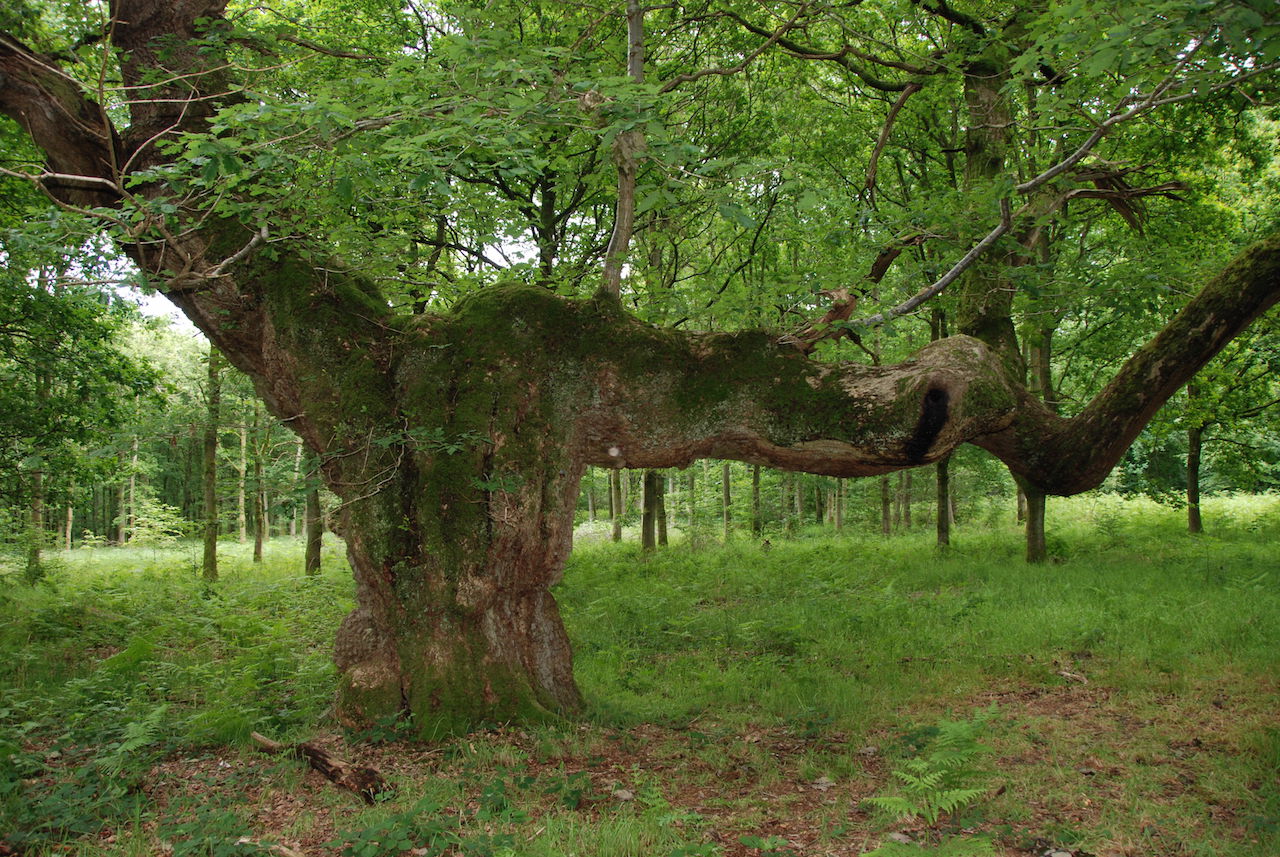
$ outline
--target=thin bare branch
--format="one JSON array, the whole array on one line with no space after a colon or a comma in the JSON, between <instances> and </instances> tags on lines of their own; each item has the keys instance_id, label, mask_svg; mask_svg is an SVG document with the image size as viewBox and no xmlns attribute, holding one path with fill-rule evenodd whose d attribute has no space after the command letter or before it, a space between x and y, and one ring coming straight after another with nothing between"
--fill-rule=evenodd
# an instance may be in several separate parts
<instances>
[{"instance_id":1,"label":"thin bare branch","mask_svg":"<svg viewBox=\"0 0 1280 857\"><path fill-rule=\"evenodd\" d=\"M692 82L704 77L713 75L726 76L742 72L757 58L781 39L785 33L792 29L808 11L809 3L805 2L800 5L795 14L755 50L750 53L736 66L703 69L696 72L678 75L662 85L659 92L666 93L685 83Z\"/></svg>"},{"instance_id":2,"label":"thin bare branch","mask_svg":"<svg viewBox=\"0 0 1280 857\"><path fill-rule=\"evenodd\" d=\"M876 179L879 159L887 143L897 117L909 97L924 88L919 82L912 82L902 91L888 113L873 151L868 164L865 189L873 201L876 187Z\"/></svg>"},{"instance_id":3,"label":"thin bare branch","mask_svg":"<svg viewBox=\"0 0 1280 857\"><path fill-rule=\"evenodd\" d=\"M276 37L281 41L288 42L318 53L335 58L384 62L384 58L372 55L355 53L329 48L304 38L290 34L283 34Z\"/></svg>"},{"instance_id":4,"label":"thin bare branch","mask_svg":"<svg viewBox=\"0 0 1280 857\"><path fill-rule=\"evenodd\" d=\"M1011 229L1013 220L1008 199L1001 199L1000 204L1000 222L983 239L976 244L943 276L908 300L897 306L877 314L849 322L849 325L864 327L874 326L911 312L930 299L940 293L953 282L985 252Z\"/></svg>"},{"instance_id":5,"label":"thin bare branch","mask_svg":"<svg viewBox=\"0 0 1280 857\"><path fill-rule=\"evenodd\" d=\"M751 32L774 40L776 44L798 58L809 60L832 61L851 72L871 88L887 92L900 92L907 87L909 83L897 83L879 78L857 64L849 56L855 53L853 46L846 45L834 52L800 44L752 23L736 13L727 12L726 16Z\"/></svg>"}]
</instances>

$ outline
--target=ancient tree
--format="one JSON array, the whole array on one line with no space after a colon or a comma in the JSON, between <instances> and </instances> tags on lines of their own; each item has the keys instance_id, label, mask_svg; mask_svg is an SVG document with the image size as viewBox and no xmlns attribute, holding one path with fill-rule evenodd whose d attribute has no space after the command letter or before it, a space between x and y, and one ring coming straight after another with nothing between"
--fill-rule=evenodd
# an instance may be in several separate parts
<instances>
[{"instance_id":1,"label":"ancient tree","mask_svg":"<svg viewBox=\"0 0 1280 857\"><path fill-rule=\"evenodd\" d=\"M539 285L510 284L469 294L446 312L397 313L374 281L335 257L317 255L300 236L279 232L250 205L210 207L208 196L249 192L186 184L168 168L176 145L215 126L220 112L254 97L240 89L227 51L247 38L226 20L223 0L114 0L102 37L110 42L127 97L108 105L62 70L62 57L37 53L12 36L0 36L0 108L36 145L44 164L23 174L62 206L110 222L121 248L236 366L253 378L261 399L320 459L323 479L342 500L340 527L355 576L359 607L341 624L336 649L341 719L362 724L409 711L424 738L459 730L481 721L558 716L579 706L570 650L552 593L570 548L572 517L584 468L677 468L708 456L838 477L876 475L941 460L958 445L971 442L993 453L1036 493L1068 494L1096 487L1155 411L1211 357L1280 297L1280 235L1250 247L1200 291L1157 337L1136 351L1097 397L1071 418L1059 416L1030 393L997 336L958 335L935 341L896 366L820 361L809 355L822 330L784 336L758 330L705 334L665 329L637 320L610 289L584 299L564 298ZM1000 226L974 256L1006 232L1015 214L1006 202ZM780 31L767 30L759 49L783 43ZM990 323L1006 333L1007 312ZM373 116L364 128L395 120ZM994 310L970 305L970 317Z\"/></svg>"}]
</instances>

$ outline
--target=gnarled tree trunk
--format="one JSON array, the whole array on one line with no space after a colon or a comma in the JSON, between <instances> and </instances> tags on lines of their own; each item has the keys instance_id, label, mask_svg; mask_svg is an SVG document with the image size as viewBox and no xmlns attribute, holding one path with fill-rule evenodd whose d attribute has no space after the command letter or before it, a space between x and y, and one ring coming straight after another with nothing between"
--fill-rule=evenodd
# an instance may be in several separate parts
<instances>
[{"instance_id":1,"label":"gnarled tree trunk","mask_svg":"<svg viewBox=\"0 0 1280 857\"><path fill-rule=\"evenodd\" d=\"M819 364L766 332L702 335L653 328L624 313L616 298L570 301L535 287L501 287L466 298L449 316L396 315L374 285L330 260L315 261L278 235L264 255L261 225L190 210L175 198L174 227L123 245L158 287L254 382L262 400L320 456L323 477L342 502L337 519L354 573L358 605L338 632L339 717L356 726L407 712L424 738L466 729L479 722L554 717L579 706L569 646L551 590L567 557L580 477L588 464L617 469L681 467L705 457L840 477L875 476L944 459L959 443L972 442L1000 457L1029 487L1044 493L1076 493L1099 483L1155 410L1249 322L1280 298L1280 236L1255 245L1212 282L1073 419L1058 417L1024 389L1018 372L981 340L962 335L936 341L899 365ZM110 31L131 96L129 126L122 136L49 57L37 57L12 38L0 39L0 112L16 120L46 155L50 173L38 180L59 200L78 207L119 205L126 179L119 165L143 171L159 164L156 142L206 128L216 103L201 94L232 93L230 66L198 38L223 14L220 0L115 0ZM1003 309L990 302L963 322L1003 350ZM130 188L144 199L164 196L164 184L153 180Z\"/></svg>"}]
</instances>

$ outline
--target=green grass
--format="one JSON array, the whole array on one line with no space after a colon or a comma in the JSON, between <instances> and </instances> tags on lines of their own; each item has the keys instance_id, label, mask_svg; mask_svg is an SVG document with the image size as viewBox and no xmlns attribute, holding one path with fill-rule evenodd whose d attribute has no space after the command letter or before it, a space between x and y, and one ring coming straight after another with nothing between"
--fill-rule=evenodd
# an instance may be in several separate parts
<instances>
[{"instance_id":1,"label":"green grass","mask_svg":"<svg viewBox=\"0 0 1280 857\"><path fill-rule=\"evenodd\" d=\"M959 817L906 828L917 840L960 849L971 834L1011 854L1053 845L1096 853L1269 857L1280 852L1280 648L1280 497L1214 498L1205 504L1206 536L1186 536L1180 512L1142 501L1087 497L1050 502L1052 563L1029 568L1011 522L959 527L950 551L937 552L930 535L808 532L765 549L747 537L642 555L633 545L581 541L558 590L588 708L575 724L498 730L425 749L395 742L349 743L326 717L335 676L328 657L337 623L351 606L351 582L337 543L328 544L322 575L301 576L301 544L277 539L257 567L241 545L224 545L221 581L211 586L199 581L195 548L84 550L60 556L46 583L30 589L0 577L0 833L35 854L153 854L164 842L182 854L264 853L239 839L288 842L312 855L399 853L385 830L419 830L424 848L479 855L658 855L855 854L875 848L890 827L865 798L888 794L945 723L991 712L984 742L992 747L990 790ZM346 755L380 768L399 790L390 802L367 810L290 761L257 755L245 743L251 729L287 739L318 737Z\"/></svg>"},{"instance_id":2,"label":"green grass","mask_svg":"<svg viewBox=\"0 0 1280 857\"><path fill-rule=\"evenodd\" d=\"M1070 683L1060 672L1087 672L1093 679L1155 689L1238 671L1263 672L1276 664L1275 642L1280 639L1280 566L1273 549L1280 509L1268 498L1269 516L1237 511L1243 503L1208 505L1210 521L1219 505L1234 526L1220 535L1187 538L1172 514L1134 502L1124 516L1113 501L1086 500L1055 503L1050 512L1061 519L1053 540L1063 561L1030 568L1023 563L1019 535L1011 526L958 535L951 549L940 555L926 532L888 539L868 534L778 542L767 553L746 539L703 551L668 551L645 557L633 549L594 544L575 553L559 595L574 641L579 679L603 722L680 721L712 712L718 720L827 721L843 727L891 720L899 706L927 697L944 706L998 680Z\"/></svg>"}]
</instances>

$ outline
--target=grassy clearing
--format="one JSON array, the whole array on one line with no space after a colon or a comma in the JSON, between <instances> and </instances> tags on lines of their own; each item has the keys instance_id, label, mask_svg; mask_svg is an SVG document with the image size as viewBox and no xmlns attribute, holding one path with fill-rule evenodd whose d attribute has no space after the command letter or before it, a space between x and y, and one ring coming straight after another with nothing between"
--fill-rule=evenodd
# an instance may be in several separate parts
<instances>
[{"instance_id":1,"label":"grassy clearing","mask_svg":"<svg viewBox=\"0 0 1280 857\"><path fill-rule=\"evenodd\" d=\"M222 581L210 588L197 581L191 551L101 550L70 553L45 587L0 586L0 839L33 854L266 854L264 843L283 842L309 855L457 854L462 855L803 855L1041 853L1052 846L1098 855L1273 855L1280 852L1280 734L1277 644L1280 640L1280 502L1275 498L1223 498L1206 503L1207 536L1186 537L1179 513L1148 503L1093 497L1051 503L1053 563L1029 569L1013 527L961 528L951 551L939 555L928 533L899 536L811 533L764 548L749 540L643 556L630 545L580 543L559 592L589 708L576 724L497 730L429 748L399 743L392 723L363 737L338 734L325 715L331 689L330 640L351 599L348 574L333 544L320 577L302 578L299 544L274 542L262 567L229 546ZM294 763L255 754L244 742L251 728L282 738L316 738L350 759L378 767L398 788L393 799L368 809ZM982 722L956 779L913 787L907 776L939 766L941 737ZM909 845L885 839L890 831L911 837Z\"/></svg>"}]
</instances>

